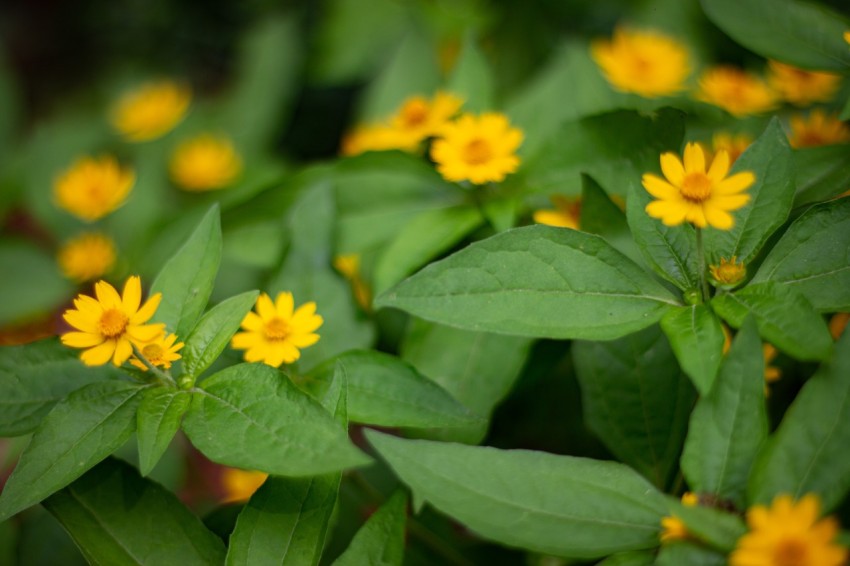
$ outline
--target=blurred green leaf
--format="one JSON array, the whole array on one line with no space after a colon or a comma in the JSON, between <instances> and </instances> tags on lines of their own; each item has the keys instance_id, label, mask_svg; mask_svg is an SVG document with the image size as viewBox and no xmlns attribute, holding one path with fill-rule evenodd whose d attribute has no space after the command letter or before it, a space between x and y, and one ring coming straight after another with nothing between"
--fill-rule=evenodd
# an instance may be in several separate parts
<instances>
[{"instance_id":1,"label":"blurred green leaf","mask_svg":"<svg viewBox=\"0 0 850 566\"><path fill-rule=\"evenodd\" d=\"M685 541L678 541L671 544L666 544L662 546L658 555L654 563L655 566L680 566L684 565L693 566L725 566L727 563L725 555L716 551Z\"/></svg>"},{"instance_id":2,"label":"blurred green leaf","mask_svg":"<svg viewBox=\"0 0 850 566\"><path fill-rule=\"evenodd\" d=\"M580 230L602 236L614 247L636 262L640 260L641 255L631 234L625 214L621 208L613 201L602 187L590 175L582 174L582 188L580 208Z\"/></svg>"},{"instance_id":3,"label":"blurred green leaf","mask_svg":"<svg viewBox=\"0 0 850 566\"><path fill-rule=\"evenodd\" d=\"M147 389L143 392L136 416L137 424L137 437L139 457L139 469L142 476L147 476L154 468L170 444L180 427L181 418L188 408L191 398L187 391L160 386Z\"/></svg>"},{"instance_id":4,"label":"blurred green leaf","mask_svg":"<svg viewBox=\"0 0 850 566\"><path fill-rule=\"evenodd\" d=\"M836 197L844 193L850 185L850 167L847 167L847 158L850 148L847 144L838 144L818 147L796 149L793 153L796 175L795 174L797 187L794 202L795 207L826 200ZM848 115L844 120L850 119Z\"/></svg>"},{"instance_id":5,"label":"blurred green leaf","mask_svg":"<svg viewBox=\"0 0 850 566\"><path fill-rule=\"evenodd\" d=\"M648 551L627 551L614 554L599 562L596 566L653 566L655 563L655 553Z\"/></svg>"},{"instance_id":6,"label":"blurred green leaf","mask_svg":"<svg viewBox=\"0 0 850 566\"><path fill-rule=\"evenodd\" d=\"M685 524L689 533L694 537L721 551L728 552L734 548L737 541L747 530L741 517L735 514L704 506L688 506L681 504L678 500L668 499L669 514L682 520Z\"/></svg>"},{"instance_id":7,"label":"blurred green leaf","mask_svg":"<svg viewBox=\"0 0 850 566\"><path fill-rule=\"evenodd\" d=\"M223 259L228 260L233 260L241 264L267 269L276 266L287 243L286 233L282 229L280 221L274 220L272 221L253 221L237 227L225 230L223 237Z\"/></svg>"},{"instance_id":8,"label":"blurred green leaf","mask_svg":"<svg viewBox=\"0 0 850 566\"><path fill-rule=\"evenodd\" d=\"M668 338L681 368L687 374L702 395L706 395L711 389L721 363L725 338L721 324L714 312L705 305L695 305L671 309L661 320L661 326Z\"/></svg>"},{"instance_id":9,"label":"blurred green leaf","mask_svg":"<svg viewBox=\"0 0 850 566\"><path fill-rule=\"evenodd\" d=\"M31 243L5 240L0 242L0 265L4 266L4 272L0 280L0 292L8 299L0 303L0 326L6 325L45 315L69 299L73 291L73 285L63 277L53 256Z\"/></svg>"},{"instance_id":10,"label":"blurred green leaf","mask_svg":"<svg viewBox=\"0 0 850 566\"><path fill-rule=\"evenodd\" d=\"M446 90L461 97L464 101L463 111L475 113L492 112L497 109L494 77L488 61L481 51L473 34L469 33L464 38L459 55L446 86Z\"/></svg>"},{"instance_id":11,"label":"blurred green leaf","mask_svg":"<svg viewBox=\"0 0 850 566\"><path fill-rule=\"evenodd\" d=\"M404 558L407 497L405 493L399 490L394 493L367 521L354 537L345 552L333 562L333 566L360 566L365 564L379 566L401 566Z\"/></svg>"}]
</instances>

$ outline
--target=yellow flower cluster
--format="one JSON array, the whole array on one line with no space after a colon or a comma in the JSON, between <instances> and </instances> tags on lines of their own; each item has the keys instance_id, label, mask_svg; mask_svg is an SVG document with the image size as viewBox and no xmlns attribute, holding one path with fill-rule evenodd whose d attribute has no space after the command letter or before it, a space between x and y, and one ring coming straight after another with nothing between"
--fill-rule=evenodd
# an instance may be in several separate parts
<instances>
[{"instance_id":1,"label":"yellow flower cluster","mask_svg":"<svg viewBox=\"0 0 850 566\"><path fill-rule=\"evenodd\" d=\"M115 104L111 113L112 126L129 142L141 142L153 140L166 134L183 119L188 109L191 98L191 90L186 86L170 81L162 81L148 83L125 93Z\"/></svg>"},{"instance_id":2,"label":"yellow flower cluster","mask_svg":"<svg viewBox=\"0 0 850 566\"><path fill-rule=\"evenodd\" d=\"M790 120L791 131L790 143L793 148L803 148L846 143L850 142L850 127L844 122L840 120L836 114L827 114L821 110L815 109L806 117L800 115L792 116Z\"/></svg>"}]
</instances>

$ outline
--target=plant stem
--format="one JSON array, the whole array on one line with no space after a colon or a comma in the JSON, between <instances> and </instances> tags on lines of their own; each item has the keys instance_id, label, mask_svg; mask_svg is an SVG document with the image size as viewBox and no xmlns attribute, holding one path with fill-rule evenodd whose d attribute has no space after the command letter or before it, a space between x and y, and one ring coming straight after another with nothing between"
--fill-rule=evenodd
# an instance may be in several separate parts
<instances>
[{"instance_id":1,"label":"plant stem","mask_svg":"<svg viewBox=\"0 0 850 566\"><path fill-rule=\"evenodd\" d=\"M706 277L706 269L702 233L702 229L695 226L696 236L697 259L700 285L700 290L703 304L708 302L710 293Z\"/></svg>"},{"instance_id":2,"label":"plant stem","mask_svg":"<svg viewBox=\"0 0 850 566\"><path fill-rule=\"evenodd\" d=\"M174 385L175 383L173 378L168 374L160 370L149 361L142 353L136 345L131 342L134 354L138 360L142 362L160 381L166 384Z\"/></svg>"}]
</instances>

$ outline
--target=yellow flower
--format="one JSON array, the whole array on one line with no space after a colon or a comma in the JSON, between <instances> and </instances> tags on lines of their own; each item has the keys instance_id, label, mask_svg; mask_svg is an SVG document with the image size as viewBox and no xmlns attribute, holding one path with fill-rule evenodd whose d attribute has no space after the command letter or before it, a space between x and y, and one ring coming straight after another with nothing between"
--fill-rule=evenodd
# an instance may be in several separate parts
<instances>
[{"instance_id":1,"label":"yellow flower","mask_svg":"<svg viewBox=\"0 0 850 566\"><path fill-rule=\"evenodd\" d=\"M727 177L730 166L729 154L720 150L707 170L704 152L700 145L689 142L684 150L684 163L674 154L669 152L660 155L661 168L666 180L652 174L644 174L642 180L643 187L657 199L646 206L646 212L652 217L660 219L665 225L674 226L687 221L700 228L709 226L723 230L730 230L735 222L730 212L743 207L749 200L749 195L741 194L755 182L755 176L751 171L740 172Z\"/></svg>"},{"instance_id":2,"label":"yellow flower","mask_svg":"<svg viewBox=\"0 0 850 566\"><path fill-rule=\"evenodd\" d=\"M185 85L169 81L147 83L124 94L112 108L111 117L112 124L127 141L140 142L152 140L162 136L175 127L185 117L191 97L190 89Z\"/></svg>"},{"instance_id":3,"label":"yellow flower","mask_svg":"<svg viewBox=\"0 0 850 566\"><path fill-rule=\"evenodd\" d=\"M414 96L407 99L396 113L390 120L390 126L396 130L402 138L408 140L405 145L415 146L427 138L439 135L450 120L459 110L464 101L451 93L438 92L430 101L421 96Z\"/></svg>"},{"instance_id":4,"label":"yellow flower","mask_svg":"<svg viewBox=\"0 0 850 566\"><path fill-rule=\"evenodd\" d=\"M292 363L300 358L300 350L314 344L319 340L319 335L314 333L323 323L322 317L316 314L316 302L308 302L294 310L293 294L289 292L279 292L274 303L266 293L261 294L256 303L256 312L249 312L242 321L241 326L245 331L234 335L231 342L232 348L245 350L244 359L249 362L262 362L277 368L283 363Z\"/></svg>"},{"instance_id":5,"label":"yellow flower","mask_svg":"<svg viewBox=\"0 0 850 566\"><path fill-rule=\"evenodd\" d=\"M717 132L712 139L712 149L715 154L724 149L729 155L730 161L730 165L733 165L744 151L753 143L753 138L746 134L740 134L734 135L723 132Z\"/></svg>"},{"instance_id":6,"label":"yellow flower","mask_svg":"<svg viewBox=\"0 0 850 566\"><path fill-rule=\"evenodd\" d=\"M836 313L831 318L829 322L829 330L834 340L838 340L842 335L850 319L850 313Z\"/></svg>"},{"instance_id":7,"label":"yellow flower","mask_svg":"<svg viewBox=\"0 0 850 566\"><path fill-rule=\"evenodd\" d=\"M82 360L87 366L105 365L111 359L114 365L119 366L131 357L133 343L139 348L155 339L164 332L164 324L145 324L154 314L161 300L161 294L157 293L149 298L141 307L141 284L138 276L131 276L126 280L122 296L106 281L98 281L95 286L96 299L80 293L74 300L75 309L66 310L63 317L66 322L78 331L65 332L61 337L62 343L70 347L87 349L80 355Z\"/></svg>"},{"instance_id":8,"label":"yellow flower","mask_svg":"<svg viewBox=\"0 0 850 566\"><path fill-rule=\"evenodd\" d=\"M110 270L115 262L116 256L115 247L111 239L101 233L84 233L66 242L60 249L57 256L60 267L65 276L79 282L87 281L102 276Z\"/></svg>"},{"instance_id":9,"label":"yellow flower","mask_svg":"<svg viewBox=\"0 0 850 566\"><path fill-rule=\"evenodd\" d=\"M360 275L360 256L357 254L348 254L334 257L333 265L344 277L350 281L355 299L360 306L365 310L369 309L371 305L371 291Z\"/></svg>"},{"instance_id":10,"label":"yellow flower","mask_svg":"<svg viewBox=\"0 0 850 566\"><path fill-rule=\"evenodd\" d=\"M352 156L371 151L384 151L397 149L409 152L415 151L419 141L411 142L411 138L398 130L386 124L370 124L357 126L342 139L341 155Z\"/></svg>"},{"instance_id":11,"label":"yellow flower","mask_svg":"<svg viewBox=\"0 0 850 566\"><path fill-rule=\"evenodd\" d=\"M768 81L782 99L798 106L806 106L816 102L827 102L832 99L840 83L840 75L825 72L809 71L801 69L775 61L768 61L769 69Z\"/></svg>"},{"instance_id":12,"label":"yellow flower","mask_svg":"<svg viewBox=\"0 0 850 566\"><path fill-rule=\"evenodd\" d=\"M674 516L664 516L661 520L662 531L660 535L661 542L664 543L688 538L689 534L683 521ZM689 507L698 505L699 499L697 495L690 492L686 492L681 499L682 504Z\"/></svg>"},{"instance_id":13,"label":"yellow flower","mask_svg":"<svg viewBox=\"0 0 850 566\"><path fill-rule=\"evenodd\" d=\"M685 81L690 73L689 54L684 45L676 39L655 31L642 31L619 28L614 31L612 40L598 40L592 43L591 55L607 79L617 90L634 93L649 98L674 94L685 88Z\"/></svg>"},{"instance_id":14,"label":"yellow flower","mask_svg":"<svg viewBox=\"0 0 850 566\"><path fill-rule=\"evenodd\" d=\"M808 494L795 503L789 495L776 496L770 507L756 505L748 510L747 517L749 532L740 538L735 549L730 556L729 565L734 566L841 566L848 556L847 550L833 542L839 528L837 521L831 517L818 520L820 509L819 498L813 494Z\"/></svg>"},{"instance_id":15,"label":"yellow flower","mask_svg":"<svg viewBox=\"0 0 850 566\"><path fill-rule=\"evenodd\" d=\"M844 32L843 37L846 43L850 44L850 30Z\"/></svg>"},{"instance_id":16,"label":"yellow flower","mask_svg":"<svg viewBox=\"0 0 850 566\"><path fill-rule=\"evenodd\" d=\"M734 287L742 281L746 275L746 268L743 262L737 263L737 256L732 256L731 259L721 258L719 265L709 265L712 279L716 285L728 288Z\"/></svg>"},{"instance_id":17,"label":"yellow flower","mask_svg":"<svg viewBox=\"0 0 850 566\"><path fill-rule=\"evenodd\" d=\"M515 153L523 139L523 133L519 129L511 127L506 116L499 113L484 113L478 117L468 114L462 115L457 122L447 125L444 129L443 136L434 142L431 149L431 157L436 162L438 170L446 180L453 181L468 180L475 184L502 181L507 175L516 171L521 162Z\"/></svg>"},{"instance_id":18,"label":"yellow flower","mask_svg":"<svg viewBox=\"0 0 850 566\"><path fill-rule=\"evenodd\" d=\"M755 75L734 67L720 66L705 71L699 81L698 99L720 107L736 116L762 113L775 107L777 103L776 95L763 80Z\"/></svg>"},{"instance_id":19,"label":"yellow flower","mask_svg":"<svg viewBox=\"0 0 850 566\"><path fill-rule=\"evenodd\" d=\"M222 473L221 478L223 493L222 503L233 503L246 501L260 488L267 478L268 474L257 471L251 471L234 468L225 468Z\"/></svg>"},{"instance_id":20,"label":"yellow flower","mask_svg":"<svg viewBox=\"0 0 850 566\"><path fill-rule=\"evenodd\" d=\"M104 156L99 158L85 157L78 160L54 181L54 198L57 205L85 221L92 222L112 212L123 204L135 182L135 175L129 168L122 168L114 157Z\"/></svg>"},{"instance_id":21,"label":"yellow flower","mask_svg":"<svg viewBox=\"0 0 850 566\"><path fill-rule=\"evenodd\" d=\"M793 116L790 121L792 132L790 143L794 148L816 147L850 142L850 128L834 114L828 115L819 109L811 112L806 120L802 115Z\"/></svg>"},{"instance_id":22,"label":"yellow flower","mask_svg":"<svg viewBox=\"0 0 850 566\"><path fill-rule=\"evenodd\" d=\"M552 196L551 199L556 208L555 210L547 209L534 210L533 219L536 223L579 230L581 203L580 199L569 199L559 196Z\"/></svg>"},{"instance_id":23,"label":"yellow flower","mask_svg":"<svg viewBox=\"0 0 850 566\"><path fill-rule=\"evenodd\" d=\"M781 378L781 370L774 366L770 365L779 353L771 343L763 343L763 357L765 365L765 369L764 378L767 383L773 383Z\"/></svg>"},{"instance_id":24,"label":"yellow flower","mask_svg":"<svg viewBox=\"0 0 850 566\"><path fill-rule=\"evenodd\" d=\"M188 191L198 192L225 188L235 180L242 171L242 160L229 139L209 134L202 134L196 137L183 141L173 153L169 168L171 178L179 186Z\"/></svg>"},{"instance_id":25,"label":"yellow flower","mask_svg":"<svg viewBox=\"0 0 850 566\"><path fill-rule=\"evenodd\" d=\"M174 361L181 359L181 355L177 353L184 345L183 341L175 344L177 337L174 333L167 335L163 334L152 341L140 347L141 353L148 362L154 366L169 369ZM144 371L148 371L148 367L134 355L129 360L131 364Z\"/></svg>"}]
</instances>

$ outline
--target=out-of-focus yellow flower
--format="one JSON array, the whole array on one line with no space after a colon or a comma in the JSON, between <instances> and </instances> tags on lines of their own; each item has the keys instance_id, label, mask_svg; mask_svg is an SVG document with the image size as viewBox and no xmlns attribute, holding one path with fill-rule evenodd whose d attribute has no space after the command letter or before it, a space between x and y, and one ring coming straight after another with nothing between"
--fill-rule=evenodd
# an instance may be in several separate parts
<instances>
[{"instance_id":1,"label":"out-of-focus yellow flower","mask_svg":"<svg viewBox=\"0 0 850 566\"><path fill-rule=\"evenodd\" d=\"M779 353L771 343L763 343L763 356L765 364L765 371L764 378L767 383L773 383L781 378L781 370L774 366L770 365Z\"/></svg>"},{"instance_id":2,"label":"out-of-focus yellow flower","mask_svg":"<svg viewBox=\"0 0 850 566\"><path fill-rule=\"evenodd\" d=\"M755 75L734 67L726 66L720 66L706 70L699 80L699 88L696 95L698 99L719 107L736 116L743 116L765 112L777 106L777 96L762 79Z\"/></svg>"},{"instance_id":3,"label":"out-of-focus yellow flower","mask_svg":"<svg viewBox=\"0 0 850 566\"><path fill-rule=\"evenodd\" d=\"M335 257L333 263L334 267L347 279L350 281L355 299L360 306L365 310L369 310L371 306L371 292L368 285L364 282L360 274L360 258L359 254L348 254Z\"/></svg>"},{"instance_id":4,"label":"out-of-focus yellow flower","mask_svg":"<svg viewBox=\"0 0 850 566\"><path fill-rule=\"evenodd\" d=\"M133 142L142 142L159 138L175 127L184 117L188 109L191 98L191 92L188 86L171 81L149 82L122 95L112 108L111 121L116 130L127 140Z\"/></svg>"},{"instance_id":5,"label":"out-of-focus yellow flower","mask_svg":"<svg viewBox=\"0 0 850 566\"><path fill-rule=\"evenodd\" d=\"M850 30L844 32L843 37L846 43L850 44Z\"/></svg>"},{"instance_id":6,"label":"out-of-focus yellow flower","mask_svg":"<svg viewBox=\"0 0 850 566\"><path fill-rule=\"evenodd\" d=\"M850 313L836 313L831 318L829 322L829 330L834 340L838 340L842 335L850 319Z\"/></svg>"},{"instance_id":7,"label":"out-of-focus yellow flower","mask_svg":"<svg viewBox=\"0 0 850 566\"><path fill-rule=\"evenodd\" d=\"M168 369L172 366L172 362L182 358L178 351L184 347L184 342L176 342L177 337L174 333L167 335L163 334L152 341L140 347L141 355L153 366ZM129 360L131 364L144 371L148 371L148 367L134 354Z\"/></svg>"},{"instance_id":8,"label":"out-of-focus yellow flower","mask_svg":"<svg viewBox=\"0 0 850 566\"><path fill-rule=\"evenodd\" d=\"M221 479L223 492L223 498L222 503L233 503L246 501L260 488L267 478L268 474L257 471L251 471L234 468L227 468L222 472Z\"/></svg>"},{"instance_id":9,"label":"out-of-focus yellow flower","mask_svg":"<svg viewBox=\"0 0 850 566\"><path fill-rule=\"evenodd\" d=\"M434 142L431 149L431 157L436 162L438 170L445 179L451 181L459 181L468 180L474 184L502 181L507 175L516 171L521 162L516 152L523 139L522 131L511 126L506 116L499 113L485 113L479 116L468 114L463 115L454 123L445 126L442 137Z\"/></svg>"},{"instance_id":10,"label":"out-of-focus yellow flower","mask_svg":"<svg viewBox=\"0 0 850 566\"><path fill-rule=\"evenodd\" d=\"M341 154L345 156L352 156L371 151L384 151L396 149L409 152L414 152L418 145L418 141L412 143L410 137L403 134L396 129L386 124L368 124L357 126L343 137L341 149Z\"/></svg>"},{"instance_id":11,"label":"out-of-focus yellow flower","mask_svg":"<svg viewBox=\"0 0 850 566\"><path fill-rule=\"evenodd\" d=\"M811 111L807 118L801 115L792 116L790 122L792 133L790 137L790 143L792 147L797 148L816 147L850 142L850 128L834 114L827 114L819 109Z\"/></svg>"},{"instance_id":12,"label":"out-of-focus yellow flower","mask_svg":"<svg viewBox=\"0 0 850 566\"><path fill-rule=\"evenodd\" d=\"M689 53L684 44L673 38L656 31L617 28L614 32L612 39L595 40L591 46L591 55L607 79L617 90L634 93L644 97L652 98L674 94L685 89L685 81L690 73Z\"/></svg>"},{"instance_id":13,"label":"out-of-focus yellow flower","mask_svg":"<svg viewBox=\"0 0 850 566\"><path fill-rule=\"evenodd\" d=\"M771 60L769 64L768 82L779 95L784 100L798 106L806 106L816 102L827 102L832 99L839 86L841 79L840 75L825 72L809 71Z\"/></svg>"},{"instance_id":14,"label":"out-of-focus yellow flower","mask_svg":"<svg viewBox=\"0 0 850 566\"><path fill-rule=\"evenodd\" d=\"M660 539L662 543L668 543L674 541L688 539L689 533L683 521L674 516L665 516L661 520L662 531L660 535ZM699 499L697 495L690 492L686 492L681 499L682 504L689 507L698 505Z\"/></svg>"},{"instance_id":15,"label":"out-of-focus yellow flower","mask_svg":"<svg viewBox=\"0 0 850 566\"><path fill-rule=\"evenodd\" d=\"M116 257L115 246L111 239L100 233L84 233L67 241L60 249L57 255L59 265L64 275L70 279L80 282L86 281L100 277L107 273L114 265Z\"/></svg>"},{"instance_id":16,"label":"out-of-focus yellow flower","mask_svg":"<svg viewBox=\"0 0 850 566\"><path fill-rule=\"evenodd\" d=\"M721 150L725 150L729 155L730 165L733 165L744 151L752 144L753 138L746 134L737 134L735 135L723 132L717 132L712 139L712 150L715 155Z\"/></svg>"},{"instance_id":17,"label":"out-of-focus yellow flower","mask_svg":"<svg viewBox=\"0 0 850 566\"><path fill-rule=\"evenodd\" d=\"M116 159L110 155L98 158L84 157L78 160L55 180L53 189L55 203L61 208L88 222L94 221L110 213L122 205L130 192L135 182L135 174L128 168L122 168Z\"/></svg>"},{"instance_id":18,"label":"out-of-focus yellow flower","mask_svg":"<svg viewBox=\"0 0 850 566\"><path fill-rule=\"evenodd\" d=\"M242 159L236 151L231 141L227 138L206 133L181 142L173 153L170 163L169 169L172 180L181 188L188 191L199 192L225 188L232 183L238 177L242 170Z\"/></svg>"},{"instance_id":19,"label":"out-of-focus yellow flower","mask_svg":"<svg viewBox=\"0 0 850 566\"><path fill-rule=\"evenodd\" d=\"M414 147L427 138L439 135L444 128L460 109L463 103L462 99L452 94L444 92L439 92L430 100L420 96L414 96L406 99L399 109L390 119L390 126L397 131L401 137L409 140L404 145Z\"/></svg>"},{"instance_id":20,"label":"out-of-focus yellow flower","mask_svg":"<svg viewBox=\"0 0 850 566\"><path fill-rule=\"evenodd\" d=\"M729 259L721 258L719 265L709 265L711 276L715 285L726 288L731 288L739 284L746 277L746 268L743 262L737 262L737 257L733 256Z\"/></svg>"},{"instance_id":21,"label":"out-of-focus yellow flower","mask_svg":"<svg viewBox=\"0 0 850 566\"><path fill-rule=\"evenodd\" d=\"M581 202L580 198L575 198L571 199L556 195L550 197L556 209L541 209L533 212L533 219L536 223L558 227L570 228L579 231L580 221Z\"/></svg>"}]
</instances>

